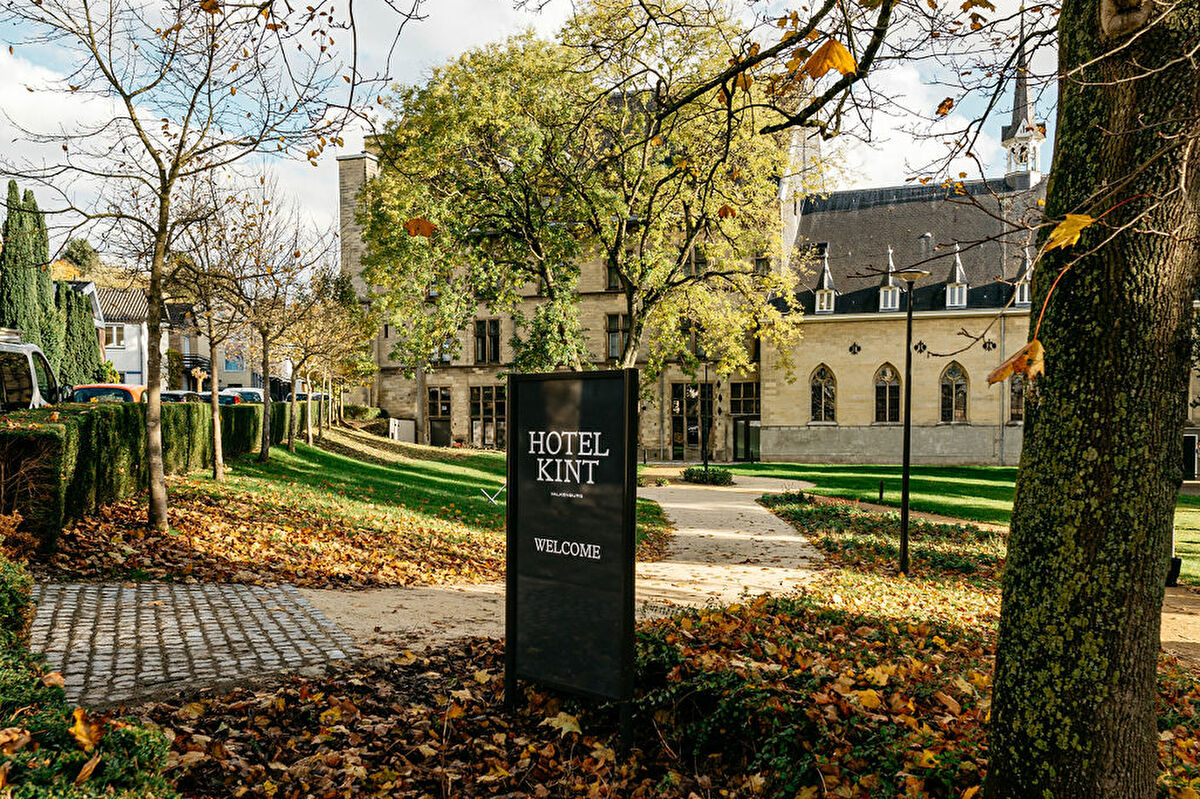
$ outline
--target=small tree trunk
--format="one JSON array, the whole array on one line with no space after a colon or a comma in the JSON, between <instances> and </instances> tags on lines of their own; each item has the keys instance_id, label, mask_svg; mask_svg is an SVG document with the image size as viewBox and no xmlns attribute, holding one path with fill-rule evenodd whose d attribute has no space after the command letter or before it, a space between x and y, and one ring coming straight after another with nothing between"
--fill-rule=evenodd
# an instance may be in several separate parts
<instances>
[{"instance_id":1,"label":"small tree trunk","mask_svg":"<svg viewBox=\"0 0 1200 799\"><path fill-rule=\"evenodd\" d=\"M414 419L416 430L416 444L429 444L427 417L428 399L426 369L420 365L415 372L416 382L415 390L416 396Z\"/></svg>"},{"instance_id":2,"label":"small tree trunk","mask_svg":"<svg viewBox=\"0 0 1200 799\"><path fill-rule=\"evenodd\" d=\"M1070 249L1053 251L1039 264L1032 306L1040 309L1057 278L1038 336L1045 348L1045 373L1028 388L1024 434L1004 576L985 796L991 799L1063 796L1073 799L1154 799L1158 774L1156 670L1168 549L1181 474L1180 435L1186 412L1192 302L1200 269L1200 156L1198 152L1200 91L1195 62L1178 56L1194 43L1200 2L1192 0L1133 39L1105 39L1100 29L1107 0L1064 0L1059 24L1059 96L1055 160L1045 205L1052 220L1070 212L1105 216Z\"/></svg>"},{"instance_id":3,"label":"small tree trunk","mask_svg":"<svg viewBox=\"0 0 1200 799\"><path fill-rule=\"evenodd\" d=\"M148 342L147 383L148 387L146 414L148 484L149 488L148 527L161 533L168 530L168 501L165 478L161 417L161 393L162 359L161 348L162 272L166 254L166 236L168 213L167 201L160 201L159 226L161 233L156 239L152 261L148 302L147 332Z\"/></svg>"},{"instance_id":4,"label":"small tree trunk","mask_svg":"<svg viewBox=\"0 0 1200 799\"><path fill-rule=\"evenodd\" d=\"M289 402L289 410L287 444L288 452L295 453L295 441L298 422L297 416L298 406L297 392L298 388L298 372L293 366L291 380L291 396Z\"/></svg>"},{"instance_id":5,"label":"small tree trunk","mask_svg":"<svg viewBox=\"0 0 1200 799\"><path fill-rule=\"evenodd\" d=\"M308 390L306 398L306 442L308 446L313 446L313 427L312 423L313 411L313 406L312 397L314 392L311 377L311 373L306 373L306 382L308 386Z\"/></svg>"},{"instance_id":6,"label":"small tree trunk","mask_svg":"<svg viewBox=\"0 0 1200 799\"><path fill-rule=\"evenodd\" d=\"M271 430L272 400L270 388L269 359L269 338L265 329L260 332L262 348L262 357L261 364L262 368L264 404L262 418L262 430L260 452L257 460L261 463L268 462L271 444Z\"/></svg>"},{"instance_id":7,"label":"small tree trunk","mask_svg":"<svg viewBox=\"0 0 1200 799\"><path fill-rule=\"evenodd\" d=\"M216 483L223 483L225 479L225 470L223 460L222 435L222 419L219 400L219 382L217 378L218 372L216 366L217 360L217 344L212 337L212 327L210 323L209 334L210 348L210 396L213 430L212 434L213 456L213 478Z\"/></svg>"}]
</instances>

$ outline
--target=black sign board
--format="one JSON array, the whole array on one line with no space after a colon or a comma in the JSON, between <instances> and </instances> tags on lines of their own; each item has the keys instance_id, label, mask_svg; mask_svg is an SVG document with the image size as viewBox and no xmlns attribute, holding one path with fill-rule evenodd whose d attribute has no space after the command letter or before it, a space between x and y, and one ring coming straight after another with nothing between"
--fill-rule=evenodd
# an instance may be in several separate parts
<instances>
[{"instance_id":1,"label":"black sign board","mask_svg":"<svg viewBox=\"0 0 1200 799\"><path fill-rule=\"evenodd\" d=\"M637 370L508 376L508 422L506 642L506 693L512 702L517 678L534 680L546 685L604 699L621 700L631 698L633 664L637 398Z\"/></svg>"}]
</instances>

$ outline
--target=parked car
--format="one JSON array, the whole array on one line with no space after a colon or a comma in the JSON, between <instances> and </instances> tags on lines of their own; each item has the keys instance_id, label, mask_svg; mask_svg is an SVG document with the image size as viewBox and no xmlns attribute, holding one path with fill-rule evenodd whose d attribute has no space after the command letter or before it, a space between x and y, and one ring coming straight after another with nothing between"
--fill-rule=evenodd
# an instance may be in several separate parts
<instances>
[{"instance_id":1,"label":"parked car","mask_svg":"<svg viewBox=\"0 0 1200 799\"><path fill-rule=\"evenodd\" d=\"M79 403L104 403L145 402L147 389L145 386L122 384L91 384L75 387L72 393L71 401Z\"/></svg>"},{"instance_id":2,"label":"parked car","mask_svg":"<svg viewBox=\"0 0 1200 799\"><path fill-rule=\"evenodd\" d=\"M232 387L221 390L220 394L225 395L234 395L240 397L242 402L246 402L263 403L264 391L260 388Z\"/></svg>"},{"instance_id":3,"label":"parked car","mask_svg":"<svg viewBox=\"0 0 1200 799\"><path fill-rule=\"evenodd\" d=\"M41 407L62 401L69 388L60 385L45 355L36 345L24 342L20 332L12 329L0 328L0 411L5 412L22 409Z\"/></svg>"},{"instance_id":4,"label":"parked car","mask_svg":"<svg viewBox=\"0 0 1200 799\"><path fill-rule=\"evenodd\" d=\"M241 404L243 400L240 395L232 394L218 393L218 403L221 405L230 405Z\"/></svg>"},{"instance_id":5,"label":"parked car","mask_svg":"<svg viewBox=\"0 0 1200 799\"><path fill-rule=\"evenodd\" d=\"M161 398L162 402L192 402L197 403L204 402L206 399L196 392L187 390L167 390L161 392Z\"/></svg>"}]
</instances>

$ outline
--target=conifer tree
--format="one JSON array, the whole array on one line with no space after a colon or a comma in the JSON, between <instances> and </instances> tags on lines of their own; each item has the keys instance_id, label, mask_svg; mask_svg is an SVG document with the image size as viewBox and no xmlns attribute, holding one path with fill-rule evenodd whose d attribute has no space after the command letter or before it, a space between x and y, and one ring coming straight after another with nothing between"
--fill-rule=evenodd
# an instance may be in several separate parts
<instances>
[{"instance_id":1,"label":"conifer tree","mask_svg":"<svg viewBox=\"0 0 1200 799\"><path fill-rule=\"evenodd\" d=\"M57 287L57 306L65 321L64 344L59 371L60 380L67 385L76 385L93 381L98 377L101 362L99 342L90 302L87 297L72 290L66 282L58 282Z\"/></svg>"},{"instance_id":2,"label":"conifer tree","mask_svg":"<svg viewBox=\"0 0 1200 799\"><path fill-rule=\"evenodd\" d=\"M53 369L58 372L61 365L65 343L65 316L60 311L56 302L56 289L49 262L49 242L45 215L41 213L32 190L25 189L23 203L30 232L31 265L34 271L34 283L37 299L38 313L39 343Z\"/></svg>"},{"instance_id":3,"label":"conifer tree","mask_svg":"<svg viewBox=\"0 0 1200 799\"><path fill-rule=\"evenodd\" d=\"M0 253L0 326L20 330L28 341L40 340L40 328L37 315L36 276L32 269L31 227L16 182L10 180L8 185L7 214L3 228L3 249Z\"/></svg>"}]
</instances>

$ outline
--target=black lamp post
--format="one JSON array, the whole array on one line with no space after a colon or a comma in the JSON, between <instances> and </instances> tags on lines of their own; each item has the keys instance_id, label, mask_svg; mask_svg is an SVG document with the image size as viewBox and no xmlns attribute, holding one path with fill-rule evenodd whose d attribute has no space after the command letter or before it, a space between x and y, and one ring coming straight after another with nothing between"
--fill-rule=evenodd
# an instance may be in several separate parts
<instances>
[{"instance_id":1,"label":"black lamp post","mask_svg":"<svg viewBox=\"0 0 1200 799\"><path fill-rule=\"evenodd\" d=\"M930 275L928 271L916 269L891 271L891 275L907 283L906 305L907 309L905 360L902 464L902 491L901 506L899 572L906 575L909 570L909 504L910 482L912 370L912 344L913 290L915 282Z\"/></svg>"},{"instance_id":2,"label":"black lamp post","mask_svg":"<svg viewBox=\"0 0 1200 799\"><path fill-rule=\"evenodd\" d=\"M712 399L711 388L709 388L710 396L709 406L710 410L707 419L705 413L704 390L708 385L709 376L708 371L709 363L705 354L704 369L704 382L701 387L699 400L701 423L701 436L702 456L705 473L705 478L707 483L709 471L709 450L708 441L709 433L708 428L711 423L711 411Z\"/></svg>"}]
</instances>

